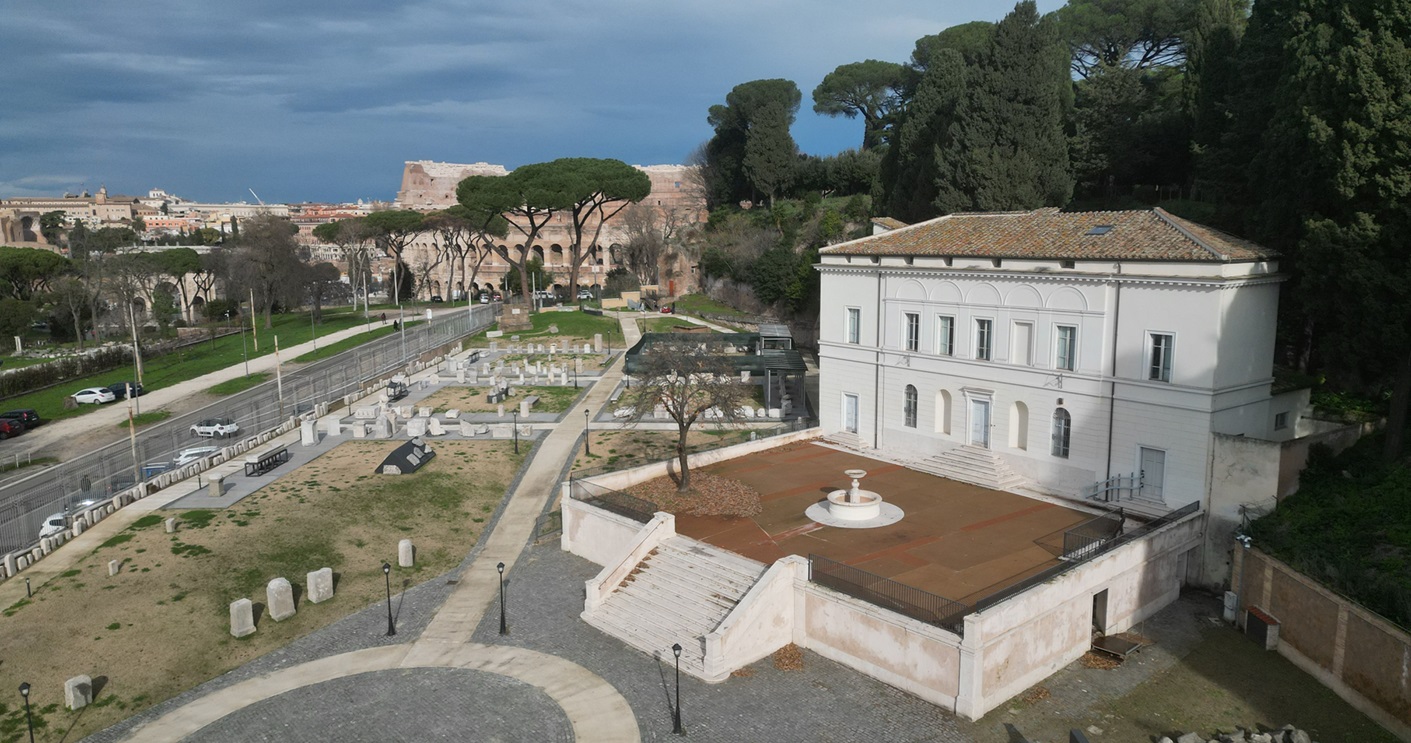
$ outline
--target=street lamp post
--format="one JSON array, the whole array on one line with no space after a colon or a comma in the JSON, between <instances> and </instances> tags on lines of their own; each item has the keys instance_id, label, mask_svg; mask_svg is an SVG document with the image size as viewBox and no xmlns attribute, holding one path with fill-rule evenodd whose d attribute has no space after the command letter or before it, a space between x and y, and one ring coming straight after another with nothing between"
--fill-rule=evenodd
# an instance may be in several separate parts
<instances>
[{"instance_id":1,"label":"street lamp post","mask_svg":"<svg viewBox=\"0 0 1411 743\"><path fill-rule=\"evenodd\" d=\"M383 562L382 569L385 577L387 596L387 607L388 623L387 636L392 636L396 634L392 611L390 595L390 575L391 567L389 563Z\"/></svg>"},{"instance_id":2,"label":"street lamp post","mask_svg":"<svg viewBox=\"0 0 1411 743\"><path fill-rule=\"evenodd\" d=\"M497 564L497 569L499 573L500 614L500 620L499 635L508 635L504 593L504 577L505 564L501 562Z\"/></svg>"},{"instance_id":3,"label":"street lamp post","mask_svg":"<svg viewBox=\"0 0 1411 743\"><path fill-rule=\"evenodd\" d=\"M519 413L517 409L512 412L514 423L513 437L514 443L514 452L517 456L519 452L518 441L518 415Z\"/></svg>"},{"instance_id":4,"label":"street lamp post","mask_svg":"<svg viewBox=\"0 0 1411 743\"><path fill-rule=\"evenodd\" d=\"M584 411L585 421L585 456L591 456L590 443L590 426L589 411L586 407Z\"/></svg>"},{"instance_id":5,"label":"street lamp post","mask_svg":"<svg viewBox=\"0 0 1411 743\"><path fill-rule=\"evenodd\" d=\"M673 734L685 736L686 732L682 725L681 714L680 679L680 658L682 650L682 646L678 643L672 645L672 651L675 658L675 696L674 721Z\"/></svg>"},{"instance_id":6,"label":"street lamp post","mask_svg":"<svg viewBox=\"0 0 1411 743\"><path fill-rule=\"evenodd\" d=\"M31 686L28 682L22 682L19 687L19 691L24 701L27 725L30 743L34 743L33 726L29 698Z\"/></svg>"}]
</instances>

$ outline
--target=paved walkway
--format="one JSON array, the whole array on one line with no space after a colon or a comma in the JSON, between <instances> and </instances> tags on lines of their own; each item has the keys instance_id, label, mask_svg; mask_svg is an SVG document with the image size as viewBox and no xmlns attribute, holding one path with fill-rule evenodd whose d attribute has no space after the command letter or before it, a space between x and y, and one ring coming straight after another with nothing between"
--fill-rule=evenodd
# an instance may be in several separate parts
<instances>
[{"instance_id":1,"label":"paved walkway","mask_svg":"<svg viewBox=\"0 0 1411 743\"><path fill-rule=\"evenodd\" d=\"M447 597L416 640L409 644L385 646L334 655L238 682L136 726L128 734L127 740L154 741L185 740L233 713L295 691L355 676L407 669L446 668L495 673L527 683L545 693L566 714L576 741L638 741L638 724L630 706L611 684L579 665L527 649L471 642L471 637L500 591L497 563L504 563L509 574L533 535L537 520L559 491L562 468L576 455L581 435L576 416L602 407L621 379L621 362L609 368L564 419L576 423L557 427L541 440L495 523ZM619 319L629 344L640 337L632 317Z\"/></svg>"}]
</instances>

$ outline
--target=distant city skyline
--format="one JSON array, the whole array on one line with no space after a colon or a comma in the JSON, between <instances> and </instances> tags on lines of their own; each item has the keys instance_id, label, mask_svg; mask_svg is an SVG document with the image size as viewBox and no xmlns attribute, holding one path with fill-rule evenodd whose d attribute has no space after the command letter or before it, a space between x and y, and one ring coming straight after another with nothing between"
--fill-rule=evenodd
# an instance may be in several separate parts
<instances>
[{"instance_id":1,"label":"distant city skyline","mask_svg":"<svg viewBox=\"0 0 1411 743\"><path fill-rule=\"evenodd\" d=\"M155 187L194 201L253 201L251 189L267 202L393 200L405 160L487 162L511 167L563 157L613 157L637 165L680 163L711 135L706 112L739 83L765 78L791 78L803 95L793 134L802 151L823 156L860 145L862 121L813 114L811 91L836 66L871 58L906 63L917 38L972 20L997 20L1013 8L1013 2L962 0L953 3L889 0L868 4L827 0L811 2L646 4L612 0L592 5L557 0L537 7L532 17L476 0L432 0L395 4L358 0L316 8L267 0L237 0L217 5L159 0L138 6L13 4L0 33L6 68L0 88L8 107L0 122L0 196L45 196L107 187L111 194L143 195ZM1063 3L1045 0L1039 10L1048 13Z\"/></svg>"}]
</instances>

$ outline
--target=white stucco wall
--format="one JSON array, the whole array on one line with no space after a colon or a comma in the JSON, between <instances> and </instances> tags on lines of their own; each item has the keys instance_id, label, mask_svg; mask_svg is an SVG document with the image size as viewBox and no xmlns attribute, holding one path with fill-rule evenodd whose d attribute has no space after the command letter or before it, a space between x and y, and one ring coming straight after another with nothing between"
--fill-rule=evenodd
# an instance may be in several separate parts
<instances>
[{"instance_id":1,"label":"white stucco wall","mask_svg":"<svg viewBox=\"0 0 1411 743\"><path fill-rule=\"evenodd\" d=\"M807 581L809 566L807 558L791 555L775 562L724 619L716 630L705 636L705 671L707 679L727 677L732 671L750 664L774 652L793 641L795 621L794 613L796 584Z\"/></svg>"},{"instance_id":2,"label":"white stucco wall","mask_svg":"<svg viewBox=\"0 0 1411 743\"><path fill-rule=\"evenodd\" d=\"M584 558L600 566L605 566L621 559L624 547L633 540L643 525L629 518L587 505L579 501L565 498L561 503L563 525L560 540L561 549Z\"/></svg>"}]
</instances>

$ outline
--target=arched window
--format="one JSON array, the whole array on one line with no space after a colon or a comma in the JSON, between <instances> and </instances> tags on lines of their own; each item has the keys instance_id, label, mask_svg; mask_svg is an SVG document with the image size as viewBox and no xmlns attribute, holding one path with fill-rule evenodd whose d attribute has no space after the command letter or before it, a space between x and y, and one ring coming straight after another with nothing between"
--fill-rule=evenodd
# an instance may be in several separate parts
<instances>
[{"instance_id":1,"label":"arched window","mask_svg":"<svg viewBox=\"0 0 1411 743\"><path fill-rule=\"evenodd\" d=\"M1071 416L1065 409L1060 407L1055 410L1053 417L1052 442L1052 455L1056 457L1065 458L1069 456L1071 433Z\"/></svg>"},{"instance_id":2,"label":"arched window","mask_svg":"<svg viewBox=\"0 0 1411 743\"><path fill-rule=\"evenodd\" d=\"M918 392L914 386L909 384L905 387L904 394L904 426L913 428L917 428Z\"/></svg>"}]
</instances>

